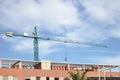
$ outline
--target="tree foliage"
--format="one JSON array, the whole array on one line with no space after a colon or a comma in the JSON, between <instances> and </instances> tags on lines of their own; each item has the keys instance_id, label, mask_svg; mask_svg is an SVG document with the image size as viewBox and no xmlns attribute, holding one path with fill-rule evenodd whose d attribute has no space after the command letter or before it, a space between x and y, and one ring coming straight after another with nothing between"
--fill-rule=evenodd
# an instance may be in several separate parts
<instances>
[{"instance_id":1,"label":"tree foliage","mask_svg":"<svg viewBox=\"0 0 120 80\"><path fill-rule=\"evenodd\" d=\"M73 80L85 80L85 76L87 72L87 71L84 72L80 74L79 70L77 68L77 73L69 72L70 76L72 79ZM67 79L66 78L66 80L67 80Z\"/></svg>"},{"instance_id":2,"label":"tree foliage","mask_svg":"<svg viewBox=\"0 0 120 80\"><path fill-rule=\"evenodd\" d=\"M65 77L64 80L69 80L69 78L67 77Z\"/></svg>"}]
</instances>

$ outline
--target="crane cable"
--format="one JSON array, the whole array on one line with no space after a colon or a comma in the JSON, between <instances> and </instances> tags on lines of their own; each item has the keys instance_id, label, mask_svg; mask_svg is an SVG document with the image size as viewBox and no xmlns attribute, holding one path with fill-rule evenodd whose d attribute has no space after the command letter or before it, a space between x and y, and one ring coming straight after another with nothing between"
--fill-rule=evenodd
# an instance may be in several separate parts
<instances>
[{"instance_id":1,"label":"crane cable","mask_svg":"<svg viewBox=\"0 0 120 80\"><path fill-rule=\"evenodd\" d=\"M67 42L64 42L65 50L65 62L69 61L68 60L68 55L67 46Z\"/></svg>"}]
</instances>

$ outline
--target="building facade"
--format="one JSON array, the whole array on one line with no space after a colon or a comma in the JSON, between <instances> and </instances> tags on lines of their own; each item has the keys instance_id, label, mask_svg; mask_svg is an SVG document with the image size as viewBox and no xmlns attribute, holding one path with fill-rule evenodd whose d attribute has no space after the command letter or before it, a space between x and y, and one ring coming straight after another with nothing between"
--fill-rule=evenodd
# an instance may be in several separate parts
<instances>
[{"instance_id":1,"label":"building facade","mask_svg":"<svg viewBox=\"0 0 120 80\"><path fill-rule=\"evenodd\" d=\"M77 68L80 72L81 73L87 70L88 71L86 75L86 79L89 78L97 78L99 80L111 80L111 76L112 78L112 80L120 80L120 66L118 65L108 65L92 64L81 64L75 63L59 62L54 62L47 60L35 61L14 59L5 59L1 58L0 61L0 80L64 80L65 77L70 77L70 75L68 73L69 71L77 73L76 72ZM113 70L114 69L116 70Z\"/></svg>"}]
</instances>

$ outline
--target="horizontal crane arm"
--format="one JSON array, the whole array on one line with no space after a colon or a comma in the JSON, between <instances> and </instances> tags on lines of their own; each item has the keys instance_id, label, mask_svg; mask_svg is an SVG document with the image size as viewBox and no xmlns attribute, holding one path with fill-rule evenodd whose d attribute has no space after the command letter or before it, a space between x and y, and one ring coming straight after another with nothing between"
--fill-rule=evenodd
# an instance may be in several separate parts
<instances>
[{"instance_id":1,"label":"horizontal crane arm","mask_svg":"<svg viewBox=\"0 0 120 80\"><path fill-rule=\"evenodd\" d=\"M96 44L88 42L84 42L78 41L68 40L55 38L44 37L40 36L41 37L35 36L30 36L18 34L15 34L11 32L7 32L6 35L12 37L13 36L17 36L31 38L35 38L45 40L55 41L67 43L80 44L93 46L102 47L108 48L106 47L108 46L100 44Z\"/></svg>"},{"instance_id":2,"label":"horizontal crane arm","mask_svg":"<svg viewBox=\"0 0 120 80\"><path fill-rule=\"evenodd\" d=\"M100 44L96 44L88 42L75 41L71 40L67 40L55 38L51 38L39 37L39 39L48 40L61 42L68 43L79 44L88 45L100 47L103 47L107 48L107 46L105 45Z\"/></svg>"}]
</instances>

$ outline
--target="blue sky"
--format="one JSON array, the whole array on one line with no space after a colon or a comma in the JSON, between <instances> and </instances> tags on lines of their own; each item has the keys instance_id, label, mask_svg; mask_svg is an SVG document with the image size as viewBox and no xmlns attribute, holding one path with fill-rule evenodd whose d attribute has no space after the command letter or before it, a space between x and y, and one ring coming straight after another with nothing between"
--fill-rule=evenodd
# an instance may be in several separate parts
<instances>
[{"instance_id":1,"label":"blue sky","mask_svg":"<svg viewBox=\"0 0 120 80\"><path fill-rule=\"evenodd\" d=\"M33 39L22 38L18 37L7 37L6 38L5 33L9 31L16 33L22 34L25 32L30 34L31 36L34 29L34 26L37 26L38 30L39 36L43 36L53 38L58 38L75 40L85 42L89 42L103 44L108 46L108 48L104 48L91 46L80 45L70 44L66 44L58 42L50 41L39 40L39 58L42 60L47 60L63 62L66 55L66 51L65 44L67 47L67 52L68 62L85 63L109 64L120 64L120 22L120 8L120 0L0 0L0 58L12 58L19 59L32 60L34 59L33 54Z\"/></svg>"}]
</instances>

